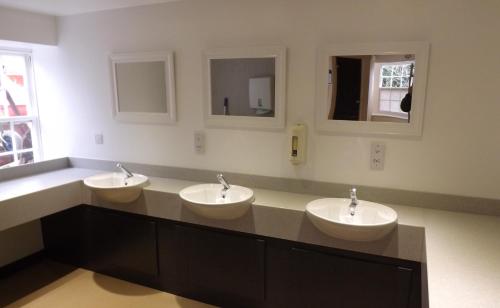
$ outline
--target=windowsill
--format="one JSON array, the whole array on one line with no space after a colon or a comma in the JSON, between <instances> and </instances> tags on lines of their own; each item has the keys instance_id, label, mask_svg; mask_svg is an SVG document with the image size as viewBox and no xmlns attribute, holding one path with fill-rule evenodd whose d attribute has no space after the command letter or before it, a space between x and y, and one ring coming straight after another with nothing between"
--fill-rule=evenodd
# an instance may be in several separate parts
<instances>
[{"instance_id":1,"label":"windowsill","mask_svg":"<svg viewBox=\"0 0 500 308\"><path fill-rule=\"evenodd\" d=\"M408 120L408 117L398 115L394 114L377 113L372 113L371 116L380 116L396 118L404 120Z\"/></svg>"}]
</instances>

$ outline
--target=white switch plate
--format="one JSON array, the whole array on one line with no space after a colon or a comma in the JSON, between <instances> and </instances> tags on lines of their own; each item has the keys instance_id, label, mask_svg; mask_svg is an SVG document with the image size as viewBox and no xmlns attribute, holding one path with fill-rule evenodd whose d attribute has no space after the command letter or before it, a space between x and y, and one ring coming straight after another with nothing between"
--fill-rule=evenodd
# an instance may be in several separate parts
<instances>
[{"instance_id":1,"label":"white switch plate","mask_svg":"<svg viewBox=\"0 0 500 308\"><path fill-rule=\"evenodd\" d=\"M385 161L385 155L386 147L384 143L378 142L372 142L371 146L370 165L372 170L382 170L384 169Z\"/></svg>"},{"instance_id":2,"label":"white switch plate","mask_svg":"<svg viewBox=\"0 0 500 308\"><path fill-rule=\"evenodd\" d=\"M202 131L196 131L194 134L194 148L196 153L199 154L203 154L205 151L205 133Z\"/></svg>"},{"instance_id":3,"label":"white switch plate","mask_svg":"<svg viewBox=\"0 0 500 308\"><path fill-rule=\"evenodd\" d=\"M96 144L98 145L102 145L104 142L103 134L102 133L98 133L94 135L95 143Z\"/></svg>"}]
</instances>

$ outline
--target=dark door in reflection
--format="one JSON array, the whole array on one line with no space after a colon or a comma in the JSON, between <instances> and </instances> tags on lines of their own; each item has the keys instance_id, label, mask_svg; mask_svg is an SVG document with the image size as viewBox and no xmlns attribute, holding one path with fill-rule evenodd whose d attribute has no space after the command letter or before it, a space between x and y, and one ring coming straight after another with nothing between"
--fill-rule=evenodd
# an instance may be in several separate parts
<instances>
[{"instance_id":1,"label":"dark door in reflection","mask_svg":"<svg viewBox=\"0 0 500 308\"><path fill-rule=\"evenodd\" d=\"M356 121L359 119L361 86L362 60L353 58L341 57L336 57L336 66L337 72L336 98L335 109L333 119L336 120L351 120Z\"/></svg>"}]
</instances>

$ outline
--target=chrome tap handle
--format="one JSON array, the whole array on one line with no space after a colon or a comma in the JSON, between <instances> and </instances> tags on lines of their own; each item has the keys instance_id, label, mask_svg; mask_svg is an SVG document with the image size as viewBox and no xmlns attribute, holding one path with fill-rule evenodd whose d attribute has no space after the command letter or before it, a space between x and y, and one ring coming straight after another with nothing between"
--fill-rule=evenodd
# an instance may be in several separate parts
<instances>
[{"instance_id":1,"label":"chrome tap handle","mask_svg":"<svg viewBox=\"0 0 500 308\"><path fill-rule=\"evenodd\" d=\"M218 173L220 174L217 174L217 178L220 184L223 185L224 190L226 190L230 189L230 185L228 183L225 179L222 173Z\"/></svg>"},{"instance_id":2,"label":"chrome tap handle","mask_svg":"<svg viewBox=\"0 0 500 308\"><path fill-rule=\"evenodd\" d=\"M351 201L349 207L349 212L351 216L353 216L355 215L355 211L358 204L358 201L356 193L357 192L356 188L351 188L350 193L350 197Z\"/></svg>"},{"instance_id":3,"label":"chrome tap handle","mask_svg":"<svg viewBox=\"0 0 500 308\"><path fill-rule=\"evenodd\" d=\"M116 166L119 169L126 175L126 179L127 178L133 177L133 176L132 172L131 172L120 163L117 163Z\"/></svg>"}]
</instances>

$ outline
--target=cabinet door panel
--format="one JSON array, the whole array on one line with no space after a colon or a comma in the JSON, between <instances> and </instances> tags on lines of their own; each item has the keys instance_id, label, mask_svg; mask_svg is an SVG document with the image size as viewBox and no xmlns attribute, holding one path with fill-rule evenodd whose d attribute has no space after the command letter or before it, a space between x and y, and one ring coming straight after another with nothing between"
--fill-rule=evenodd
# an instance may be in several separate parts
<instances>
[{"instance_id":1,"label":"cabinet door panel","mask_svg":"<svg viewBox=\"0 0 500 308\"><path fill-rule=\"evenodd\" d=\"M265 241L258 239L186 227L177 227L181 235L178 239L178 244L181 249L181 258L185 275L183 275L183 284L187 295L206 300L215 304L230 306L255 306L257 302L264 300L265 287L264 283L265 277Z\"/></svg>"},{"instance_id":2,"label":"cabinet door panel","mask_svg":"<svg viewBox=\"0 0 500 308\"><path fill-rule=\"evenodd\" d=\"M297 294L301 295L298 301L302 307L350 307L355 308L370 307L374 308L397 307L407 307L408 303L412 272L410 269L389 265L369 262L330 255L307 250L293 248L291 251L293 267L297 280Z\"/></svg>"},{"instance_id":3,"label":"cabinet door panel","mask_svg":"<svg viewBox=\"0 0 500 308\"><path fill-rule=\"evenodd\" d=\"M90 244L91 249L90 256L90 267L95 271L134 281L138 281L147 280L158 275L157 251L156 230L156 222L141 218L133 217L119 213L110 212L99 209L91 209L92 212L89 224Z\"/></svg>"},{"instance_id":4,"label":"cabinet door panel","mask_svg":"<svg viewBox=\"0 0 500 308\"><path fill-rule=\"evenodd\" d=\"M325 307L362 308L368 307L373 308L404 308L408 307L409 295L411 286L412 270L407 268L332 255L315 251L283 246L269 247L268 262L268 290L269 298L267 307L300 307L321 308Z\"/></svg>"},{"instance_id":5,"label":"cabinet door panel","mask_svg":"<svg viewBox=\"0 0 500 308\"><path fill-rule=\"evenodd\" d=\"M181 255L180 250L183 248L178 243L176 227L173 223L168 223L162 222L158 224L158 242L159 264L159 269L161 285L161 289L171 293L179 294L182 292L182 288L179 282L180 277L183 275L181 265Z\"/></svg>"},{"instance_id":6,"label":"cabinet door panel","mask_svg":"<svg viewBox=\"0 0 500 308\"><path fill-rule=\"evenodd\" d=\"M86 267L88 263L89 242L86 230L87 212L85 207L79 206L45 217L41 219L42 227L42 231L45 250L50 257L58 261L77 266Z\"/></svg>"}]
</instances>

